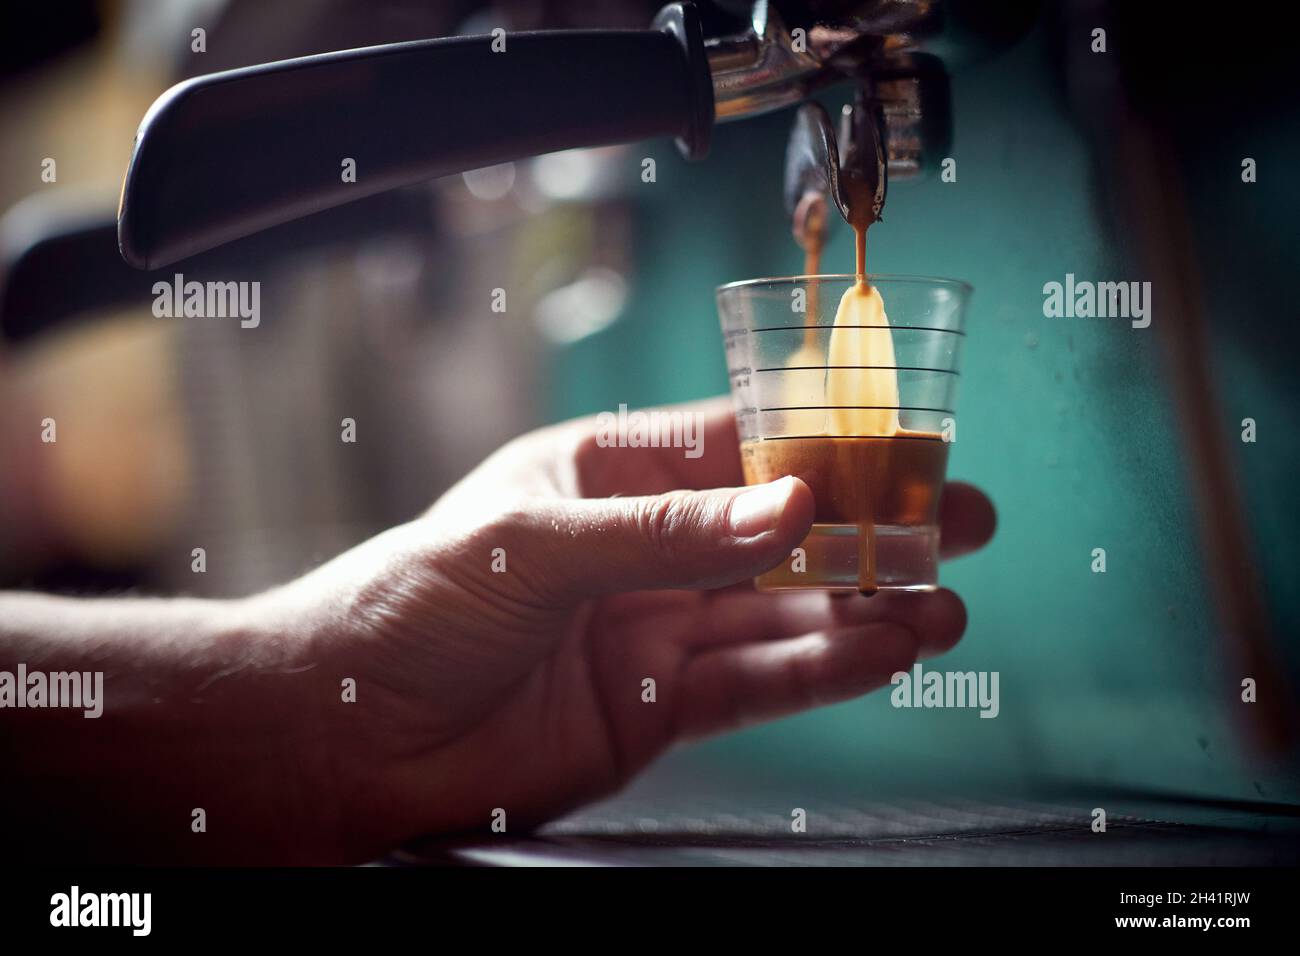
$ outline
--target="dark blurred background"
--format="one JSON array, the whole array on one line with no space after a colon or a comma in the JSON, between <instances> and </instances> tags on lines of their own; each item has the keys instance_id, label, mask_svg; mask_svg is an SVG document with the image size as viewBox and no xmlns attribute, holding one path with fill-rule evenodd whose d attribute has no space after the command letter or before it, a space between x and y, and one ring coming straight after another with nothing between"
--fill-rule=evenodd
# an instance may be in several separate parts
<instances>
[{"instance_id":1,"label":"dark blurred background","mask_svg":"<svg viewBox=\"0 0 1300 956\"><path fill-rule=\"evenodd\" d=\"M993 721L962 710L899 711L881 694L707 743L673 756L659 773L792 781L844 793L1102 792L1285 807L1298 803L1295 722L1300 522L1295 494L1300 424L1295 398L1297 221L1300 197L1290 166L1300 153L1297 59L1264 13L1213 27L1181 5L1048 1L1030 34L1006 54L952 76L956 179L892 185L884 223L872 230L871 271L951 276L975 285L952 476L981 484L999 505L999 533L988 551L945 567L942 577L970 606L969 634L942 667L1001 672L1001 715ZM728 382L712 297L720 282L802 270L779 193L789 111L717 127L709 160L687 164L666 141L556 154L380 196L231 245L219 276L261 279L263 326L250 332L229 321L154 319L149 283L120 265L110 227L135 127L152 100L178 78L267 60L407 39L510 28L645 27L659 5L645 2L139 1L10 6L0 41L0 224L6 281L0 301L0 587L99 593L246 594L288 578L422 509L501 442L534 426L580 414L724 393ZM1143 331L1118 320L1044 318L1042 285L1071 273L1082 279L1152 281L1155 321ZM853 242L841 226L824 258L826 271L848 271ZM512 289L508 313L490 311L490 288ZM1259 681L1260 703L1240 703L1241 678ZM38 441L43 417L58 420L58 445ZM357 420L357 445L339 442L341 418ZM1088 49L1096 26L1108 29L1107 55ZM639 181L643 156L657 159L658 182ZM207 573L191 573L191 548L207 549ZM207 52L190 51L193 28L206 29ZM1107 549L1107 573L1090 571L1096 547ZM1242 183L1245 157L1257 161L1258 182ZM44 158L57 160L57 182L41 181ZM833 110L850 95L840 88L820 97ZM1244 418L1256 421L1257 442L1240 440Z\"/></svg>"}]
</instances>

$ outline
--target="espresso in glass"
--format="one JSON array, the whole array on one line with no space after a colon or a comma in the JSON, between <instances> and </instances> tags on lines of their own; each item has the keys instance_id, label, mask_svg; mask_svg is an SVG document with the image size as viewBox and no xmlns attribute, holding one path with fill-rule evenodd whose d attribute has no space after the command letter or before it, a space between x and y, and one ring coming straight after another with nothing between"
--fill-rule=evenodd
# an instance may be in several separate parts
<instances>
[{"instance_id":1,"label":"espresso in glass","mask_svg":"<svg viewBox=\"0 0 1300 956\"><path fill-rule=\"evenodd\" d=\"M793 558L756 579L761 589L802 588L811 579L843 578L845 569L855 568L859 592L870 593L893 582L879 579L877 569L884 551L896 551L906 540L914 555L907 567L935 560L921 555L937 553L939 501L950 447L938 434L901 431L891 436L793 438L742 442L741 454L746 483L758 485L792 474L807 483L815 500L814 525L809 537L821 546L804 548L804 564ZM855 527L858 533L836 549L834 539L847 526Z\"/></svg>"}]
</instances>

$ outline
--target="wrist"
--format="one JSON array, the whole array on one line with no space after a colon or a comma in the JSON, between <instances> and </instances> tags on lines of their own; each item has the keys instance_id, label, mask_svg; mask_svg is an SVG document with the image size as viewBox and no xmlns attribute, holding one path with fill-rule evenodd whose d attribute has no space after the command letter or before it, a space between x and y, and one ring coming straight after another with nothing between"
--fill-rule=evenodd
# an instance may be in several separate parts
<instances>
[{"instance_id":1,"label":"wrist","mask_svg":"<svg viewBox=\"0 0 1300 956\"><path fill-rule=\"evenodd\" d=\"M295 600L300 596L292 585L228 605L215 616L210 641L218 667L207 666L207 696L216 695L219 713L232 739L249 741L251 751L243 756L250 768L245 795L257 833L265 833L266 844L254 855L279 862L330 863L353 862L344 803L352 779L344 752L348 728L342 718L343 688L335 651L340 642L319 608Z\"/></svg>"},{"instance_id":2,"label":"wrist","mask_svg":"<svg viewBox=\"0 0 1300 956\"><path fill-rule=\"evenodd\" d=\"M245 642L267 650L266 666L257 681L278 699L270 721L270 740L281 766L294 767L287 792L281 793L288 814L298 821L298 840L313 849L304 862L355 863L371 860L418 830L407 819L390 775L394 769L381 697L366 668L376 649L374 624L364 610L366 603L355 567L339 568L334 565L352 559L346 555L300 579L249 600L236 619L240 625L224 636L234 654Z\"/></svg>"}]
</instances>

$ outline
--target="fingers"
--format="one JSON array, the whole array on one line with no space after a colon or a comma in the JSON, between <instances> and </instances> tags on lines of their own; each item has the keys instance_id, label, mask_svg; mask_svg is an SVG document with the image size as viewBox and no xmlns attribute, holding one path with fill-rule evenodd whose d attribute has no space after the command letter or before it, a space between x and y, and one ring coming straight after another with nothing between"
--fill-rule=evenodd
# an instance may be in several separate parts
<instances>
[{"instance_id":1,"label":"fingers","mask_svg":"<svg viewBox=\"0 0 1300 956\"><path fill-rule=\"evenodd\" d=\"M599 448L593 435L581 445L578 455L578 471L583 495L593 496L658 494L677 488L698 490L722 486L738 486L744 481L732 408L718 399L678 407L697 410L703 417L701 429L703 453L697 458L687 458L681 448ZM963 482L947 482L940 503L941 555L945 560L959 557L981 548L990 540L997 526L996 510L989 497L973 485Z\"/></svg>"},{"instance_id":2,"label":"fingers","mask_svg":"<svg viewBox=\"0 0 1300 956\"><path fill-rule=\"evenodd\" d=\"M651 411L681 417L691 425L680 434L696 436L690 447L615 447L600 438L596 421L570 423L561 429L574 443L572 478L559 484L580 498L555 501L538 516L544 525L515 514L516 523L524 526L533 551L554 562L542 575L554 593L584 597L630 589L711 588L731 585L777 565L801 539L792 529L808 529L812 519L811 493L799 479L784 485L788 501L769 500L755 530L740 533L728 526L734 502L741 500L741 474L734 417L728 399L711 399ZM942 556L954 557L981 547L992 535L997 519L989 498L968 484L948 483L941 500ZM757 489L736 506L738 516L760 498ZM544 542L548 526L553 540Z\"/></svg>"},{"instance_id":3,"label":"fingers","mask_svg":"<svg viewBox=\"0 0 1300 956\"><path fill-rule=\"evenodd\" d=\"M892 674L910 669L917 658L919 643L913 632L892 623L878 623L828 631L762 644L748 644L714 649L696 656L684 668L681 697L675 703L676 733L687 738L734 729L748 724L855 697L887 684Z\"/></svg>"},{"instance_id":4,"label":"fingers","mask_svg":"<svg viewBox=\"0 0 1300 956\"><path fill-rule=\"evenodd\" d=\"M963 601L954 591L941 588L932 592L882 591L870 598L851 596L847 599L834 601L838 624L844 625L854 624L869 619L896 623L908 627L918 639L918 653L921 658L932 657L950 650L964 634L967 622L967 612Z\"/></svg>"},{"instance_id":5,"label":"fingers","mask_svg":"<svg viewBox=\"0 0 1300 956\"><path fill-rule=\"evenodd\" d=\"M665 464L673 476L673 488L702 489L745 484L739 451L739 440L733 403L729 397L723 396L716 398L670 407L669 411L678 409L698 415L703 439L701 446L702 454L697 458L688 458L680 454L667 456Z\"/></svg>"},{"instance_id":6,"label":"fingers","mask_svg":"<svg viewBox=\"0 0 1300 956\"><path fill-rule=\"evenodd\" d=\"M949 651L964 633L967 617L963 601L953 592L942 588L932 593L883 591L867 599L857 594L840 597L817 591L765 594L753 591L719 591L708 595L704 626L689 633L687 647L704 650L738 644L767 642L812 632L881 623L895 623L910 629L917 636L919 656L928 657Z\"/></svg>"},{"instance_id":7,"label":"fingers","mask_svg":"<svg viewBox=\"0 0 1300 956\"><path fill-rule=\"evenodd\" d=\"M785 478L761 486L678 492L646 497L535 501L512 512L482 533L505 546L512 568L528 569L532 598L546 602L565 603L616 592L669 588L696 589L722 587L757 575L779 563L810 530L814 505L808 487L796 478Z\"/></svg>"},{"instance_id":8,"label":"fingers","mask_svg":"<svg viewBox=\"0 0 1300 956\"><path fill-rule=\"evenodd\" d=\"M580 493L586 497L658 494L677 489L695 490L744 485L733 406L728 398L715 399L645 410L639 413L671 416L666 421L680 421L679 433L690 441L690 447L683 447L681 443L668 447L613 447L601 436L596 418L574 424L584 435L577 444L574 459Z\"/></svg>"},{"instance_id":9,"label":"fingers","mask_svg":"<svg viewBox=\"0 0 1300 956\"><path fill-rule=\"evenodd\" d=\"M996 528L997 518L995 509L990 499L976 487L963 482L949 482L945 485L940 505L940 550L942 559L951 559L974 551L986 544L991 538Z\"/></svg>"},{"instance_id":10,"label":"fingers","mask_svg":"<svg viewBox=\"0 0 1300 956\"><path fill-rule=\"evenodd\" d=\"M596 420L574 424L585 434L575 454L577 477L581 494L590 497L661 494L676 489L700 490L709 488L738 486L744 483L733 406L725 396L645 411L693 417L690 434L699 437L695 450L679 447L603 448L598 441ZM940 505L941 549L943 559L955 558L979 549L991 539L997 524L996 510L988 497L975 486L961 482L946 483Z\"/></svg>"}]
</instances>

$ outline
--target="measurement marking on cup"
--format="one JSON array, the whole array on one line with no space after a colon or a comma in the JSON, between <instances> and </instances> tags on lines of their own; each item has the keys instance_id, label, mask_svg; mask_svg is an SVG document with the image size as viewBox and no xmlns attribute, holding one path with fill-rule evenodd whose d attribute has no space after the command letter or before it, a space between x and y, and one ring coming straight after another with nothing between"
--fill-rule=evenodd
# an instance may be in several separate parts
<instances>
[{"instance_id":1,"label":"measurement marking on cup","mask_svg":"<svg viewBox=\"0 0 1300 956\"><path fill-rule=\"evenodd\" d=\"M862 325L844 324L837 326L833 323L809 323L804 325L794 326L763 327L746 330L753 333L761 333L779 331L797 331L802 332L809 328L837 328L878 329L889 329L893 331L922 331L952 334L965 337L964 331L934 327L924 327L881 325Z\"/></svg>"},{"instance_id":2,"label":"measurement marking on cup","mask_svg":"<svg viewBox=\"0 0 1300 956\"><path fill-rule=\"evenodd\" d=\"M780 441L803 440L825 440L831 437L835 439L866 439L886 441L904 440L911 441L920 441L943 442L942 437L931 435L906 435L902 434L886 435L876 435L838 434L831 436L824 434L810 435L760 436L745 441Z\"/></svg>"},{"instance_id":3,"label":"measurement marking on cup","mask_svg":"<svg viewBox=\"0 0 1300 956\"><path fill-rule=\"evenodd\" d=\"M759 412L775 412L801 410L851 409L874 410L888 410L929 412L949 414L956 414L952 409L909 406L847 405L817 405L815 406L787 406L758 408Z\"/></svg>"},{"instance_id":4,"label":"measurement marking on cup","mask_svg":"<svg viewBox=\"0 0 1300 956\"><path fill-rule=\"evenodd\" d=\"M774 372L800 370L829 370L852 369L871 370L871 369L920 372L926 372L959 376L960 372L955 370L920 367L883 366L873 365L814 365L812 366L789 366L760 368L753 371L758 372Z\"/></svg>"}]
</instances>

